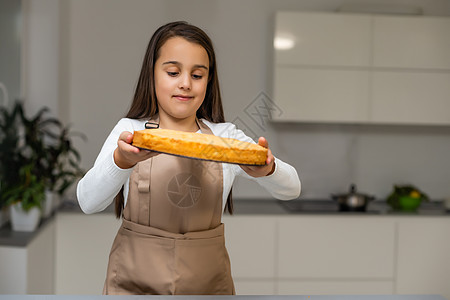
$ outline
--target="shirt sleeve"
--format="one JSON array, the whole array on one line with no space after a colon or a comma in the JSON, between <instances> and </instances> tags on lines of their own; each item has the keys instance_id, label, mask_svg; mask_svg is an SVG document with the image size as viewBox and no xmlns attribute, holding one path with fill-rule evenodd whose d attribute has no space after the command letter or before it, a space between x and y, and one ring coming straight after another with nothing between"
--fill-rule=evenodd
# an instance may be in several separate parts
<instances>
[{"instance_id":1,"label":"shirt sleeve","mask_svg":"<svg viewBox=\"0 0 450 300\"><path fill-rule=\"evenodd\" d=\"M301 192L301 183L297 172L295 168L289 164L275 157L275 170L271 175L260 177L253 177L249 175L238 165L234 164L232 167L235 176L240 176L255 181L269 192L274 198L282 200L291 200L299 197ZM248 142L255 143L252 139L245 134L241 129L237 129L235 125L231 123L228 123L228 129L229 137Z\"/></svg>"},{"instance_id":2,"label":"shirt sleeve","mask_svg":"<svg viewBox=\"0 0 450 300\"><path fill-rule=\"evenodd\" d=\"M114 198L119 192L121 188L129 177L133 169L121 169L115 164L113 156L114 151L117 147L117 142L120 134L124 131L134 132L133 127L130 121L126 119L121 119L116 125L106 140L93 166L78 183L77 188L77 198L82 211L87 214L95 213L103 210L111 204Z\"/></svg>"}]
</instances>

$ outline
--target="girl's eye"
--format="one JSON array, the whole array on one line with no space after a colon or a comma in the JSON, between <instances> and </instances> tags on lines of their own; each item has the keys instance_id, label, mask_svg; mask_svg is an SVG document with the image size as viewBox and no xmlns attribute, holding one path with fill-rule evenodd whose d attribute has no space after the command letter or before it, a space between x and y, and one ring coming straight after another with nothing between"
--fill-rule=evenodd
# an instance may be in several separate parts
<instances>
[{"instance_id":1,"label":"girl's eye","mask_svg":"<svg viewBox=\"0 0 450 300\"><path fill-rule=\"evenodd\" d=\"M191 76L195 79L200 79L204 76L201 75L198 75L194 74Z\"/></svg>"},{"instance_id":2,"label":"girl's eye","mask_svg":"<svg viewBox=\"0 0 450 300\"><path fill-rule=\"evenodd\" d=\"M178 75L178 72L167 72L168 75L172 77L174 77Z\"/></svg>"}]
</instances>

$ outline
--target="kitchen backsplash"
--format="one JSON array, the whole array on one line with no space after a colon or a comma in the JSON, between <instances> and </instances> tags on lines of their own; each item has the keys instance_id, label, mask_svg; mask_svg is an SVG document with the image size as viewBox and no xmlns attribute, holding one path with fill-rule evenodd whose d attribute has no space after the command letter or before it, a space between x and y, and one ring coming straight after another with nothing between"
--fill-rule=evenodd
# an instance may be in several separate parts
<instances>
[{"instance_id":1,"label":"kitchen backsplash","mask_svg":"<svg viewBox=\"0 0 450 300\"><path fill-rule=\"evenodd\" d=\"M374 195L379 199L384 199L391 192L393 184L412 183L429 194L430 198L438 200L450 197L450 160L448 156L450 149L450 127L422 126L354 125L338 125L286 123L271 124L268 136L272 137L269 141L275 155L281 159L287 161L297 169L302 183L302 199L318 199L329 198L331 193L347 192L350 184L355 183L359 191ZM263 197L268 195L258 185L243 179L238 179L235 190L235 197L251 198L255 196Z\"/></svg>"}]
</instances>

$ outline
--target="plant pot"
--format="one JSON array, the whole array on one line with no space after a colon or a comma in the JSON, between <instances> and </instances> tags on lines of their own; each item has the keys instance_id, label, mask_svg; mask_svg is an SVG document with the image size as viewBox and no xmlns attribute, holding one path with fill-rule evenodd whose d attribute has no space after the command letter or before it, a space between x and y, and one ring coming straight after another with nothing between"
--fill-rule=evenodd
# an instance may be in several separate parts
<instances>
[{"instance_id":1,"label":"plant pot","mask_svg":"<svg viewBox=\"0 0 450 300\"><path fill-rule=\"evenodd\" d=\"M23 231L30 232L35 231L39 223L41 215L41 210L37 207L35 207L26 212L22 209L22 205L20 202L10 206L11 222L13 232L14 231Z\"/></svg>"},{"instance_id":2,"label":"plant pot","mask_svg":"<svg viewBox=\"0 0 450 300\"><path fill-rule=\"evenodd\" d=\"M0 210L0 228L4 225L10 220L10 215L9 210L6 206L1 209Z\"/></svg>"},{"instance_id":3,"label":"plant pot","mask_svg":"<svg viewBox=\"0 0 450 300\"><path fill-rule=\"evenodd\" d=\"M52 214L54 206L53 203L54 198L54 194L52 191L48 190L46 190L45 193L45 200L43 203L42 216L43 218L47 218Z\"/></svg>"},{"instance_id":4,"label":"plant pot","mask_svg":"<svg viewBox=\"0 0 450 300\"><path fill-rule=\"evenodd\" d=\"M422 199L417 197L401 196L403 197L399 197L399 204L402 211L407 211L412 212L417 210L421 203Z\"/></svg>"},{"instance_id":5,"label":"plant pot","mask_svg":"<svg viewBox=\"0 0 450 300\"><path fill-rule=\"evenodd\" d=\"M46 218L50 217L54 210L55 211L59 206L60 198L58 194L58 193L49 190L45 190L45 201L43 202L42 217Z\"/></svg>"}]
</instances>

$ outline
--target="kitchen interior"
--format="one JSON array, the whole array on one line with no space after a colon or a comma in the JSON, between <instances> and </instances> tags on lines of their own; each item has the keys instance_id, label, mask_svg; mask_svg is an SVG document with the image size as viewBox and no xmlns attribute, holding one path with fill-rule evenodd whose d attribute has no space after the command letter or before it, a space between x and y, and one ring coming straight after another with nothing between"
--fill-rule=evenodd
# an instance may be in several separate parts
<instances>
[{"instance_id":1,"label":"kitchen interior","mask_svg":"<svg viewBox=\"0 0 450 300\"><path fill-rule=\"evenodd\" d=\"M127 111L149 37L158 26L172 20L185 20L204 29L214 41L226 120L234 123L251 138L266 137L275 156L295 167L302 183L301 197L291 201L278 201L252 180L237 178L233 187L236 215L223 217L237 293L251 295L351 295L437 294L450 299L450 158L450 0L249 0L143 1L103 0L0 0L0 80L10 99L24 99L28 109L33 112L46 105L57 116L86 136L87 140L74 140L82 158L81 167L89 169L111 129ZM60 201L61 207L44 219L35 233L11 233L7 224L0 228L0 294L101 294L109 250L120 223L111 210L96 215L84 215L78 210L74 184ZM387 200L396 186L411 186L428 197L411 211L394 210Z\"/></svg>"}]
</instances>

